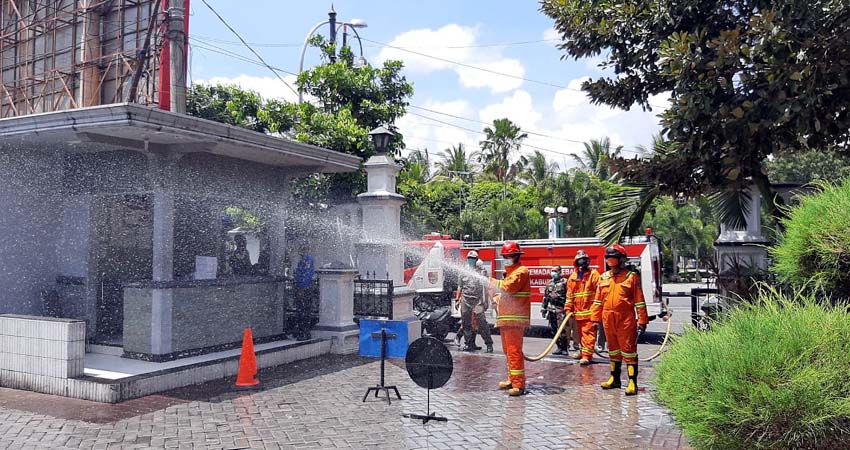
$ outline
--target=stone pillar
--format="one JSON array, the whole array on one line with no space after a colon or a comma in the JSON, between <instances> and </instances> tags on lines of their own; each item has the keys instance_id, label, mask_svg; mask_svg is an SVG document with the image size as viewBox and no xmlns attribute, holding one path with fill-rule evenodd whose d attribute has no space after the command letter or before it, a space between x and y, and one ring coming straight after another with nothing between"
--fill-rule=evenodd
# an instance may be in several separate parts
<instances>
[{"instance_id":1,"label":"stone pillar","mask_svg":"<svg viewBox=\"0 0 850 450\"><path fill-rule=\"evenodd\" d=\"M390 319L408 321L408 342L419 338L422 326L413 314L413 298L416 293L405 285L403 276L404 250L401 233L401 207L405 202L405 198L396 192L396 176L401 169L389 155L379 154L370 158L364 165L368 179L368 191L357 196L362 208L363 226L365 240L355 245L360 273L373 272L378 279L386 277L394 281L393 315Z\"/></svg>"},{"instance_id":2,"label":"stone pillar","mask_svg":"<svg viewBox=\"0 0 850 450\"><path fill-rule=\"evenodd\" d=\"M718 267L721 273L728 271L738 264L742 264L752 268L757 268L763 270L767 269L767 251L765 246L769 243L762 233L761 224L761 194L755 186L751 186L749 190L750 198L750 208L745 218L746 222L744 229L734 229L721 223L721 234L715 242L715 249Z\"/></svg>"},{"instance_id":3,"label":"stone pillar","mask_svg":"<svg viewBox=\"0 0 850 450\"><path fill-rule=\"evenodd\" d=\"M320 304L319 323L311 330L314 336L331 340L331 353L344 354L357 352L359 347L359 327L354 321L354 280L358 273L356 269L346 267L340 263L333 263L317 270L320 289Z\"/></svg>"},{"instance_id":4,"label":"stone pillar","mask_svg":"<svg viewBox=\"0 0 850 450\"><path fill-rule=\"evenodd\" d=\"M149 153L149 173L154 189L153 196L152 281L171 281L173 277L174 221L174 203L175 167L181 155ZM173 293L171 289L153 289L151 308L151 352L155 354L166 354L172 352L172 337ZM125 323L134 318L124 316Z\"/></svg>"},{"instance_id":5,"label":"stone pillar","mask_svg":"<svg viewBox=\"0 0 850 450\"><path fill-rule=\"evenodd\" d=\"M401 207L405 202L404 197L395 192L396 184L396 176L401 168L387 155L377 155L370 158L364 165L368 178L368 192L358 195L358 201L361 205L365 240L357 245L358 267L363 275L367 272L375 273L377 278L387 277L399 285L403 284L403 256L400 226L400 215Z\"/></svg>"},{"instance_id":6,"label":"stone pillar","mask_svg":"<svg viewBox=\"0 0 850 450\"><path fill-rule=\"evenodd\" d=\"M282 192L277 197L279 202L274 202L270 205L273 212L268 231L270 250L270 275L281 277L285 275L288 264L286 250L286 235L287 207L289 203L289 192L288 188L290 177L284 175L283 180Z\"/></svg>"}]
</instances>

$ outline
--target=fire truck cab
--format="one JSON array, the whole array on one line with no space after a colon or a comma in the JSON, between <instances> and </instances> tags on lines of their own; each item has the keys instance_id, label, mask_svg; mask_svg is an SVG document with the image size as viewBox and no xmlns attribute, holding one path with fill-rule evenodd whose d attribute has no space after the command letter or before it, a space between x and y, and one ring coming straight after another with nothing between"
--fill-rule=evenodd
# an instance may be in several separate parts
<instances>
[{"instance_id":1,"label":"fire truck cab","mask_svg":"<svg viewBox=\"0 0 850 450\"><path fill-rule=\"evenodd\" d=\"M446 262L456 263L460 261L462 241L451 239L450 235L444 235L437 233L433 233L423 236L422 240L405 242L404 269L404 280L410 289L415 290L418 296L428 297L438 306L446 306L450 304L457 286L457 282L451 272L446 270Z\"/></svg>"}]
</instances>

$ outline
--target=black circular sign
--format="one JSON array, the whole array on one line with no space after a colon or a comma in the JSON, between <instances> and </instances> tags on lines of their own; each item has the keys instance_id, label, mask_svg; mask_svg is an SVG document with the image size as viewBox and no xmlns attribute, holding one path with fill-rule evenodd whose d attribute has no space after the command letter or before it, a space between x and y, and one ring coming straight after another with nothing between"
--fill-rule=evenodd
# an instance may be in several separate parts
<instances>
[{"instance_id":1,"label":"black circular sign","mask_svg":"<svg viewBox=\"0 0 850 450\"><path fill-rule=\"evenodd\" d=\"M446 384L452 375L453 369L453 362L451 354L447 347L440 341L432 337L423 337L410 344L405 358L407 371L410 377L418 386L428 389L436 389Z\"/></svg>"}]
</instances>

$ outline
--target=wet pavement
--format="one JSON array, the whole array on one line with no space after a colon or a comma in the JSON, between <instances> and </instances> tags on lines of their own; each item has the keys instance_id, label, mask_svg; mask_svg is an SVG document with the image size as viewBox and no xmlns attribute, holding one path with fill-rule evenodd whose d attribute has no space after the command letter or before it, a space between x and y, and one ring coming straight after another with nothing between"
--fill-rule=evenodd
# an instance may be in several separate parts
<instances>
[{"instance_id":1,"label":"wet pavement","mask_svg":"<svg viewBox=\"0 0 850 450\"><path fill-rule=\"evenodd\" d=\"M602 392L597 385L607 377L607 364L599 363L585 369L572 362L558 360L527 363L529 395L512 399L495 387L504 376L505 361L502 355L454 353L454 374L446 386L431 392L431 411L448 418L449 422L423 422L402 417L404 413L425 414L427 393L409 379L401 361L391 361L386 367L386 383L398 386L403 399L391 403L372 397L361 403L365 390L379 381L379 361L352 356L325 356L261 372L262 390L233 392L231 380L213 382L114 405L110 405L0 388L0 449L50 449L67 448L106 449L178 448L185 449L301 448L406 449L648 449L669 450L689 448L668 412L654 402L648 390L635 397L625 397L621 391ZM641 369L643 387L651 376L651 365Z\"/></svg>"}]
</instances>

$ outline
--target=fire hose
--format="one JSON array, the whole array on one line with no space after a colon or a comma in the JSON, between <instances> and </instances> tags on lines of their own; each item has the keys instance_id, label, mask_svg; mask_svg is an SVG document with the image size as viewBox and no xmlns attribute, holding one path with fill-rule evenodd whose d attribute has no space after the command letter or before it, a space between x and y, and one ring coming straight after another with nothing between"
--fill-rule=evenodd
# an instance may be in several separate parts
<instances>
[{"instance_id":1,"label":"fire hose","mask_svg":"<svg viewBox=\"0 0 850 450\"><path fill-rule=\"evenodd\" d=\"M524 355L524 360L532 362L538 361L548 356L556 344L573 314L574 313L568 313L564 318L551 341L544 350L543 352L536 356L532 357ZM671 331L672 319L672 312L668 310L666 315L667 319L667 325L665 335L661 345L657 351L651 357L639 359L643 362L648 362L653 360L662 354L667 344ZM601 357L608 357L605 355L601 355L598 350L594 352Z\"/></svg>"},{"instance_id":2,"label":"fire hose","mask_svg":"<svg viewBox=\"0 0 850 450\"><path fill-rule=\"evenodd\" d=\"M561 324L556 332L554 337L542 353L534 357L529 357L524 354L524 359L531 362L538 361L546 357L553 349L573 314L574 313L568 313L564 318Z\"/></svg>"},{"instance_id":3,"label":"fire hose","mask_svg":"<svg viewBox=\"0 0 850 450\"><path fill-rule=\"evenodd\" d=\"M664 338L661 345L657 351L651 356L647 358L643 358L638 361L645 362L649 362L655 359L663 353L667 344L671 331L672 319L672 311L668 310L666 312L667 321L667 325ZM597 349L593 352L600 357L609 357L606 355L602 355Z\"/></svg>"}]
</instances>

